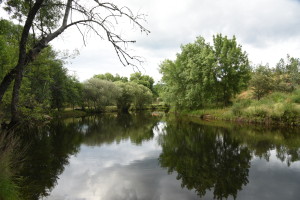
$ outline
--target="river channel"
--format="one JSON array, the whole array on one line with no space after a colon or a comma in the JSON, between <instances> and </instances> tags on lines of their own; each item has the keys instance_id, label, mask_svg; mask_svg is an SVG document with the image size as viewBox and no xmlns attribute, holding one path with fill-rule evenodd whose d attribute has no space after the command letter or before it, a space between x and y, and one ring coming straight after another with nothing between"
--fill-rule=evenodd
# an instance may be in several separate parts
<instances>
[{"instance_id":1,"label":"river channel","mask_svg":"<svg viewBox=\"0 0 300 200\"><path fill-rule=\"evenodd\" d=\"M22 194L26 199L65 200L174 200L207 199L268 199L277 200L300 199L300 130L295 128L278 128L241 125L224 122L217 122L203 121L196 119L178 118L160 113L139 113L130 115L123 115L111 114L62 120L55 120L47 126L23 134L24 141L28 138L29 143L20 175L23 179Z\"/></svg>"}]
</instances>

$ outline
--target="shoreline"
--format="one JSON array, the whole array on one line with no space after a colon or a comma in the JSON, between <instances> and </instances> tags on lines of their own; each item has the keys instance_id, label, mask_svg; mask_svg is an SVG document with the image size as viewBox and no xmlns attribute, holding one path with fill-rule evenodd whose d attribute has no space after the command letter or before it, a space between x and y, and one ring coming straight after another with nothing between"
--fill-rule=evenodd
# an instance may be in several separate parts
<instances>
[{"instance_id":1,"label":"shoreline","mask_svg":"<svg viewBox=\"0 0 300 200\"><path fill-rule=\"evenodd\" d=\"M225 108L227 109L207 109L191 111L183 111L181 112L177 111L177 112L173 111L169 112L177 115L184 116L201 119L201 120L206 121L219 121L237 123L235 124L252 125L270 126L279 127L287 127L285 126L294 127L299 127L300 125L300 116L297 116L291 119L287 120L287 119L283 117L279 117L275 119L273 119L270 117L250 117L236 116L228 113L231 112L230 108Z\"/></svg>"}]
</instances>

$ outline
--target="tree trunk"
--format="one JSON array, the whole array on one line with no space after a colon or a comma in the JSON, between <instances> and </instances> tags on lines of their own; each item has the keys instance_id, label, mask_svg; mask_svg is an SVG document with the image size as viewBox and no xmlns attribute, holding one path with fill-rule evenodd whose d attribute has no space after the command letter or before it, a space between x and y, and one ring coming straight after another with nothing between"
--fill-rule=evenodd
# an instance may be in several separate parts
<instances>
[{"instance_id":1,"label":"tree trunk","mask_svg":"<svg viewBox=\"0 0 300 200\"><path fill-rule=\"evenodd\" d=\"M1 105L2 101L4 95L11 83L14 79L15 78L16 68L15 68L11 70L3 79L0 85L0 103Z\"/></svg>"},{"instance_id":2,"label":"tree trunk","mask_svg":"<svg viewBox=\"0 0 300 200\"><path fill-rule=\"evenodd\" d=\"M15 77L15 79L12 96L11 107L11 122L9 122L13 125L19 122L20 120L20 118L18 110L19 96L21 84L23 77L24 66L21 66L18 71Z\"/></svg>"}]
</instances>

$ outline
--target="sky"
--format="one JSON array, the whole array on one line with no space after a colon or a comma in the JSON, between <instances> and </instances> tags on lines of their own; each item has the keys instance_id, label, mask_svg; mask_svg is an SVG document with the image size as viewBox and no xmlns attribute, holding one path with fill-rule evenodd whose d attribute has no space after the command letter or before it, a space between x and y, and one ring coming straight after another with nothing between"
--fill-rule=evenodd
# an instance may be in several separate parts
<instances>
[{"instance_id":1,"label":"sky","mask_svg":"<svg viewBox=\"0 0 300 200\"><path fill-rule=\"evenodd\" d=\"M166 59L174 60L180 51L180 46L189 43L194 42L197 36L203 36L207 42L212 42L212 36L220 33L229 37L236 36L238 42L247 53L252 65L263 64L269 63L271 67L275 66L280 58L285 58L287 54L299 58L300 54L300 0L253 0L249 1L241 0L142 0L128 0L125 2L121 0L113 0L119 6L127 6L135 13L142 13L146 14L146 22L141 23L152 32L149 35L143 34L137 29L133 29L129 22L127 28L119 31L127 38L136 40L136 43L127 47L133 55L141 56L146 61L137 69L129 66L125 67L120 63L116 54L111 44L106 41L100 39L94 35L88 36L86 46L83 44L81 36L76 29L72 29L62 34L51 43L56 49L62 51L67 50L71 52L75 50L79 50L80 54L66 64L70 74L75 74L82 81L86 80L97 74L109 73L127 76L139 70L144 74L152 76L156 81L160 80L159 66L162 61ZM4 16L3 10L0 15Z\"/></svg>"}]
</instances>

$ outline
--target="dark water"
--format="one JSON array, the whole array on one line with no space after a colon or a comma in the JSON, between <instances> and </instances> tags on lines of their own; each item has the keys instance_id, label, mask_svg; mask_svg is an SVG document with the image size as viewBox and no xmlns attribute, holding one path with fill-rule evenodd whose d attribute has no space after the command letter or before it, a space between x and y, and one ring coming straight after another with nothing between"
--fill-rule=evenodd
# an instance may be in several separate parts
<instances>
[{"instance_id":1,"label":"dark water","mask_svg":"<svg viewBox=\"0 0 300 200\"><path fill-rule=\"evenodd\" d=\"M107 115L78 119L70 119L63 121L56 121L41 130L33 130L28 134L24 134L24 143L30 141L30 146L25 156L26 160L20 173L24 178L22 189L22 196L28 199L71 200L133 200L137 199L143 200L226 199L300 199L300 130L288 128L276 129L203 122L198 123L185 119L175 119L171 117L154 116L150 114L143 114L116 116L118 115Z\"/></svg>"}]
</instances>

